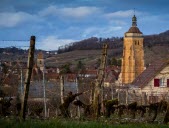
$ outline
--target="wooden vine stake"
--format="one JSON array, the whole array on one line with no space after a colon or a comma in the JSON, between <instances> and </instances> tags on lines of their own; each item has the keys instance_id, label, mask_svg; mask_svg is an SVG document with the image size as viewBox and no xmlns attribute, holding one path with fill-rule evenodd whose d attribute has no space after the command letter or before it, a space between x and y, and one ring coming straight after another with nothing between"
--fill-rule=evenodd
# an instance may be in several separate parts
<instances>
[{"instance_id":1,"label":"wooden vine stake","mask_svg":"<svg viewBox=\"0 0 169 128\"><path fill-rule=\"evenodd\" d=\"M28 98L29 90L30 83L32 72L34 59L35 43L35 36L31 36L30 41L30 46L28 56L27 68L25 80L24 87L23 97L22 95L21 100L21 109L20 116L20 120L25 120L26 112Z\"/></svg>"},{"instance_id":2,"label":"wooden vine stake","mask_svg":"<svg viewBox=\"0 0 169 128\"><path fill-rule=\"evenodd\" d=\"M105 95L101 92L103 92L103 85L102 85L104 82L104 75L106 63L107 57L107 49L108 47L106 43L103 45L103 47L100 66L98 73L98 76L95 83L94 98L93 106L94 112L94 117L97 118L98 118L98 117L100 114L100 103L104 103L102 102L103 98L103 95Z\"/></svg>"}]
</instances>

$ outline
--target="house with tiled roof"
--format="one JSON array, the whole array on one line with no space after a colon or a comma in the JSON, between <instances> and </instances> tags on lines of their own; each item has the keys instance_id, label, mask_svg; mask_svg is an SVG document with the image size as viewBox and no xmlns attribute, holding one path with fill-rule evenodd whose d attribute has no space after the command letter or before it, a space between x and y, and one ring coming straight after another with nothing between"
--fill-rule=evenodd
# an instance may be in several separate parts
<instances>
[{"instance_id":1,"label":"house with tiled roof","mask_svg":"<svg viewBox=\"0 0 169 128\"><path fill-rule=\"evenodd\" d=\"M31 81L35 81L36 80L41 81L43 78L43 72L39 69L41 68L37 67L37 64L35 64L32 70L32 72Z\"/></svg>"},{"instance_id":2,"label":"house with tiled roof","mask_svg":"<svg viewBox=\"0 0 169 128\"><path fill-rule=\"evenodd\" d=\"M130 86L130 89L132 89L138 94L140 93L142 97L142 100L145 100L145 97L147 101L151 103L154 102L158 102L162 99L167 99L169 95L169 60L158 60L149 65L146 70L145 70L134 80Z\"/></svg>"},{"instance_id":3,"label":"house with tiled roof","mask_svg":"<svg viewBox=\"0 0 169 128\"><path fill-rule=\"evenodd\" d=\"M106 87L111 87L113 83L115 83L116 80L117 82L120 72L120 67L116 66L107 66L105 70L105 74L104 85Z\"/></svg>"},{"instance_id":4,"label":"house with tiled roof","mask_svg":"<svg viewBox=\"0 0 169 128\"><path fill-rule=\"evenodd\" d=\"M99 72L95 69L88 69L83 72L78 74L78 77L91 78L96 78L98 73Z\"/></svg>"},{"instance_id":5,"label":"house with tiled roof","mask_svg":"<svg viewBox=\"0 0 169 128\"><path fill-rule=\"evenodd\" d=\"M59 81L59 73L53 72L48 72L50 73L46 73L45 76L46 80L49 81Z\"/></svg>"}]
</instances>

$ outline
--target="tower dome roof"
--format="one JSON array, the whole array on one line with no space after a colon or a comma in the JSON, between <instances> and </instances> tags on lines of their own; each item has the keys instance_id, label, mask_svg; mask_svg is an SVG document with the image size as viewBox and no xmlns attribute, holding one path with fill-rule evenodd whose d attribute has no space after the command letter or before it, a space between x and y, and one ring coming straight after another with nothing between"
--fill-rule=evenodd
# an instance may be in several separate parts
<instances>
[{"instance_id":1,"label":"tower dome roof","mask_svg":"<svg viewBox=\"0 0 169 128\"><path fill-rule=\"evenodd\" d=\"M142 33L137 26L137 19L135 15L132 17L132 25L128 31L125 33L137 33L142 34Z\"/></svg>"},{"instance_id":2,"label":"tower dome roof","mask_svg":"<svg viewBox=\"0 0 169 128\"><path fill-rule=\"evenodd\" d=\"M130 27L130 29L125 33L138 33L142 34L142 33L139 29L138 27L134 26Z\"/></svg>"}]
</instances>

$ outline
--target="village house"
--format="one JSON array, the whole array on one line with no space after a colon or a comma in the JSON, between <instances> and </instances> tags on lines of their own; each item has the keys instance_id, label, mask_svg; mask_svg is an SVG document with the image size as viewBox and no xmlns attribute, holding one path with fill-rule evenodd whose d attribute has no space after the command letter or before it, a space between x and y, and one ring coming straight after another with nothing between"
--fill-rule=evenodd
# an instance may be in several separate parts
<instances>
[{"instance_id":1,"label":"village house","mask_svg":"<svg viewBox=\"0 0 169 128\"><path fill-rule=\"evenodd\" d=\"M97 76L97 72L99 72L95 69L89 69L85 70L82 74L79 74L79 77L90 78L96 78Z\"/></svg>"},{"instance_id":2,"label":"village house","mask_svg":"<svg viewBox=\"0 0 169 128\"><path fill-rule=\"evenodd\" d=\"M119 80L118 79L118 77L120 73L120 67L116 66L112 65L114 66L107 66L105 70L104 86L105 87L110 87L114 85L115 81Z\"/></svg>"},{"instance_id":3,"label":"village house","mask_svg":"<svg viewBox=\"0 0 169 128\"><path fill-rule=\"evenodd\" d=\"M129 87L130 91L132 90L137 94L139 95L139 93L141 97L140 97L142 104L153 103L158 102L163 99L168 99L169 93L169 60L158 60L149 65L149 67L140 74L132 83Z\"/></svg>"}]
</instances>

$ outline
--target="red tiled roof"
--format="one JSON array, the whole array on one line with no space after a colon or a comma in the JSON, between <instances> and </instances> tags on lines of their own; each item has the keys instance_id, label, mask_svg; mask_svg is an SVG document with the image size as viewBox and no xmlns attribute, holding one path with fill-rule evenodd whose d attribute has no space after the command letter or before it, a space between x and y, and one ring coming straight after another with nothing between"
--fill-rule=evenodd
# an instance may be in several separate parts
<instances>
[{"instance_id":1,"label":"red tiled roof","mask_svg":"<svg viewBox=\"0 0 169 128\"><path fill-rule=\"evenodd\" d=\"M75 80L77 76L76 74L67 74L67 80L70 81Z\"/></svg>"},{"instance_id":2,"label":"red tiled roof","mask_svg":"<svg viewBox=\"0 0 169 128\"><path fill-rule=\"evenodd\" d=\"M59 79L59 74L58 73L54 73L53 72L45 74L47 79Z\"/></svg>"},{"instance_id":3,"label":"red tiled roof","mask_svg":"<svg viewBox=\"0 0 169 128\"><path fill-rule=\"evenodd\" d=\"M96 74L96 76L98 71L96 70L87 70L86 69L85 74Z\"/></svg>"},{"instance_id":4,"label":"red tiled roof","mask_svg":"<svg viewBox=\"0 0 169 128\"><path fill-rule=\"evenodd\" d=\"M110 73L112 77L113 77L115 78L112 78L117 80L119 76L120 72L120 68L117 66L109 66L107 67L106 67L105 71L106 75L110 75Z\"/></svg>"},{"instance_id":5,"label":"red tiled roof","mask_svg":"<svg viewBox=\"0 0 169 128\"><path fill-rule=\"evenodd\" d=\"M38 68L33 68L32 73L31 79L33 80L37 80L38 78L38 80L42 79L42 73L43 75L42 71Z\"/></svg>"},{"instance_id":6,"label":"red tiled roof","mask_svg":"<svg viewBox=\"0 0 169 128\"><path fill-rule=\"evenodd\" d=\"M163 60L159 60L154 62L145 70L133 81L132 85L143 88L144 87L145 87L147 83L153 79L157 74L158 73L165 67L168 65L169 65L169 61Z\"/></svg>"}]
</instances>

